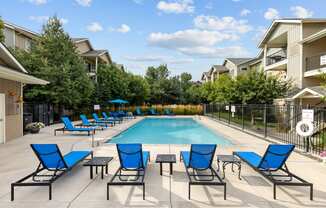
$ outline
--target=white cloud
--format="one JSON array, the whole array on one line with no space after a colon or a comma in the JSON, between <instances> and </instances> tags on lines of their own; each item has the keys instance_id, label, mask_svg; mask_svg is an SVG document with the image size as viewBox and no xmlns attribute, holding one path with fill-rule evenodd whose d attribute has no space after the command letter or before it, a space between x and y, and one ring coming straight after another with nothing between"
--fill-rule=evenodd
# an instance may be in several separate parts
<instances>
[{"instance_id":1,"label":"white cloud","mask_svg":"<svg viewBox=\"0 0 326 208\"><path fill-rule=\"evenodd\" d=\"M171 57L164 56L158 55L145 55L143 56L126 56L125 59L129 61L136 62L156 62L162 64L176 64L174 65L181 64L191 63L195 61L192 59L179 59Z\"/></svg>"},{"instance_id":2,"label":"white cloud","mask_svg":"<svg viewBox=\"0 0 326 208\"><path fill-rule=\"evenodd\" d=\"M173 13L177 14L184 13L193 13L195 9L193 2L193 0L174 0L173 2L169 1L159 1L157 5L157 9L165 13Z\"/></svg>"},{"instance_id":3,"label":"white cloud","mask_svg":"<svg viewBox=\"0 0 326 208\"><path fill-rule=\"evenodd\" d=\"M266 12L264 14L265 19L270 20L274 19L278 19L279 18L279 14L278 10L277 10L273 8L268 8Z\"/></svg>"},{"instance_id":4,"label":"white cloud","mask_svg":"<svg viewBox=\"0 0 326 208\"><path fill-rule=\"evenodd\" d=\"M260 26L255 30L256 32L252 39L255 43L259 43L261 41L267 30L268 29L262 26Z\"/></svg>"},{"instance_id":5,"label":"white cloud","mask_svg":"<svg viewBox=\"0 0 326 208\"><path fill-rule=\"evenodd\" d=\"M311 11L301 6L294 6L289 9L293 12L293 14L294 16L298 18L308 18L313 16L313 11Z\"/></svg>"},{"instance_id":6,"label":"white cloud","mask_svg":"<svg viewBox=\"0 0 326 208\"><path fill-rule=\"evenodd\" d=\"M201 16L198 16L194 19L194 23L195 27L202 29L209 30L213 30L231 32L241 33L245 33L251 30L252 28L248 23L246 20L236 20L235 18L231 17L224 17L220 18L215 16L209 16L199 15Z\"/></svg>"},{"instance_id":7,"label":"white cloud","mask_svg":"<svg viewBox=\"0 0 326 208\"><path fill-rule=\"evenodd\" d=\"M250 14L252 12L248 9L242 9L240 13L240 16L246 16Z\"/></svg>"},{"instance_id":8,"label":"white cloud","mask_svg":"<svg viewBox=\"0 0 326 208\"><path fill-rule=\"evenodd\" d=\"M179 51L186 55L202 58L216 58L235 57L246 57L250 56L248 50L240 46L231 46L229 47L204 47L184 48Z\"/></svg>"},{"instance_id":9,"label":"white cloud","mask_svg":"<svg viewBox=\"0 0 326 208\"><path fill-rule=\"evenodd\" d=\"M113 32L126 33L130 32L131 29L130 26L126 25L127 24L122 24L120 27L116 28L109 28L109 31Z\"/></svg>"},{"instance_id":10,"label":"white cloud","mask_svg":"<svg viewBox=\"0 0 326 208\"><path fill-rule=\"evenodd\" d=\"M148 39L150 45L158 46L165 48L176 48L191 47L208 46L212 46L219 42L226 40L234 40L238 39L238 36L231 34L222 33L218 31L212 31L192 29L187 30L183 30L173 33L151 33Z\"/></svg>"},{"instance_id":11,"label":"white cloud","mask_svg":"<svg viewBox=\"0 0 326 208\"><path fill-rule=\"evenodd\" d=\"M116 31L122 33L126 33L130 31L131 29L128 25L124 24L123 24L118 28L117 27Z\"/></svg>"},{"instance_id":12,"label":"white cloud","mask_svg":"<svg viewBox=\"0 0 326 208\"><path fill-rule=\"evenodd\" d=\"M103 31L103 29L102 25L98 22L92 22L92 23L88 25L86 29L88 30L86 31L93 32L99 32Z\"/></svg>"},{"instance_id":13,"label":"white cloud","mask_svg":"<svg viewBox=\"0 0 326 208\"><path fill-rule=\"evenodd\" d=\"M225 48L215 46L219 43L223 41L233 40L237 40L239 36L232 34L224 33L217 31L212 31L193 29L188 30L178 31L174 33L151 33L148 39L148 43L152 46L174 50L186 55L191 56L203 58L215 58L229 56L233 55L234 56L246 55L247 51L243 48L238 46L225 47Z\"/></svg>"},{"instance_id":14,"label":"white cloud","mask_svg":"<svg viewBox=\"0 0 326 208\"><path fill-rule=\"evenodd\" d=\"M92 0L75 0L77 3L78 4L81 6L86 7L87 7L91 6Z\"/></svg>"},{"instance_id":15,"label":"white cloud","mask_svg":"<svg viewBox=\"0 0 326 208\"><path fill-rule=\"evenodd\" d=\"M47 3L47 0L28 0L28 2L29 2L36 5L42 5Z\"/></svg>"},{"instance_id":16,"label":"white cloud","mask_svg":"<svg viewBox=\"0 0 326 208\"><path fill-rule=\"evenodd\" d=\"M48 21L51 18L48 16L29 16L29 19L32 21L39 22L37 23L42 23L42 24ZM62 25L63 24L67 24L69 21L68 19L64 18L59 18L59 19Z\"/></svg>"}]
</instances>

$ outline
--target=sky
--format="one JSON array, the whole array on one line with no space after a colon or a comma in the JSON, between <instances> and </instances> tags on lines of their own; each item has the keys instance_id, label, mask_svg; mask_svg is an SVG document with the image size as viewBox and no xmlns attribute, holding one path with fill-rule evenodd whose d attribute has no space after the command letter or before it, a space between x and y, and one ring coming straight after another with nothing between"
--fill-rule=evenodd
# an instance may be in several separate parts
<instances>
[{"instance_id":1,"label":"sky","mask_svg":"<svg viewBox=\"0 0 326 208\"><path fill-rule=\"evenodd\" d=\"M29 29L36 32L41 32L42 26L50 16L57 15L61 20L66 31L73 37L88 37L95 49L108 49L114 62L124 64L127 70L137 74L144 75L148 66L157 66L161 64L167 64L173 76L187 71L192 74L194 80L199 80L203 71L209 70L212 65L223 63L224 58L231 57L255 57L259 51L257 44L273 20L279 18L325 18L326 0L1 0L0 15L4 20Z\"/></svg>"}]
</instances>

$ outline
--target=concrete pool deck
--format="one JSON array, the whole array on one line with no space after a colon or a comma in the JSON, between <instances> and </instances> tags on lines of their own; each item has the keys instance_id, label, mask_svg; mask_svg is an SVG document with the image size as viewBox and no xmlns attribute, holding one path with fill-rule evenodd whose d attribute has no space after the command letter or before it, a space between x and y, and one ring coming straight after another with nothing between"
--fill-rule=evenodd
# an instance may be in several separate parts
<instances>
[{"instance_id":1,"label":"concrete pool deck","mask_svg":"<svg viewBox=\"0 0 326 208\"><path fill-rule=\"evenodd\" d=\"M145 178L146 186L146 200L142 200L142 190L138 187L111 187L110 192L110 200L106 201L106 184L119 166L119 162L114 144L105 144L92 148L91 143L91 137L79 134L72 135L69 133L53 135L53 129L63 126L59 124L42 129L40 134L24 136L0 146L0 207L21 207L28 208L49 207L53 208L70 207L82 208L95 207L176 207L271 207L275 208L296 207L326 207L326 165L294 152L290 157L287 164L290 170L306 180L314 184L314 201L309 201L309 189L304 187L277 188L277 200L272 199L272 185L243 162L242 167L242 180L237 179L237 170L233 173L228 166L226 171L227 195L227 200L223 200L223 189L218 187L200 186L192 188L192 200L187 200L188 188L188 181L183 163L177 162L174 166L173 175L169 175L168 165L163 165L163 176L159 176L159 164L154 163L157 153L176 153L178 158L180 150L188 150L190 145L144 145L143 149L151 151L151 158ZM33 143L57 143L64 154L72 150L93 149L95 156L113 156L114 160L109 165L109 174L102 180L100 176L96 176L92 181L89 177L89 168L79 165L53 184L53 199L48 201L48 187L17 187L15 193L15 202L10 202L10 184L35 170L38 164L37 160L29 145ZM233 145L217 148L216 154L230 154L236 150L244 150L255 151L262 154L266 149L268 142L216 122L208 118L200 116L195 119L223 135L231 141ZM95 136L95 140L102 141L117 134L143 118L137 118L103 131L99 131ZM216 156L213 163L216 168Z\"/></svg>"}]
</instances>

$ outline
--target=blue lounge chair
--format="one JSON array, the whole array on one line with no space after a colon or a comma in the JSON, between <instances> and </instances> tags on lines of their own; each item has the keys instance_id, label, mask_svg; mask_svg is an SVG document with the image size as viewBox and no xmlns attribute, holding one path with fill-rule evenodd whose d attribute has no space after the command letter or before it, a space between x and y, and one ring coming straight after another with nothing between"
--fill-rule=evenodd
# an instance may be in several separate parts
<instances>
[{"instance_id":1,"label":"blue lounge chair","mask_svg":"<svg viewBox=\"0 0 326 208\"><path fill-rule=\"evenodd\" d=\"M142 151L142 144L116 144L120 162L120 166L112 178L107 184L107 198L109 201L109 186L115 185L118 186L125 185L134 186L132 185L138 186L142 186L143 190L143 198L145 201L145 186L144 179L147 166L150 159L150 153L146 151Z\"/></svg>"},{"instance_id":2,"label":"blue lounge chair","mask_svg":"<svg viewBox=\"0 0 326 208\"><path fill-rule=\"evenodd\" d=\"M99 128L103 130L105 130L103 129L108 127L109 126L105 123L101 123L91 122L87 119L86 115L82 114L80 116L82 122L81 126L88 127L93 127L97 129Z\"/></svg>"},{"instance_id":3,"label":"blue lounge chair","mask_svg":"<svg viewBox=\"0 0 326 208\"><path fill-rule=\"evenodd\" d=\"M123 119L123 115L117 112L109 112L109 116L111 117L120 123L122 123Z\"/></svg>"},{"instance_id":4,"label":"blue lounge chair","mask_svg":"<svg viewBox=\"0 0 326 208\"><path fill-rule=\"evenodd\" d=\"M94 113L92 115L95 122L97 123L101 123L113 125L116 124L114 122L109 120L105 120L104 118L102 119L101 120L98 116L98 114Z\"/></svg>"},{"instance_id":5,"label":"blue lounge chair","mask_svg":"<svg viewBox=\"0 0 326 208\"><path fill-rule=\"evenodd\" d=\"M216 148L216 144L192 144L190 151L181 151L180 156L180 160L183 160L189 180L188 187L188 197L190 200L191 192L191 185L203 185L224 186L224 200L226 200L226 184L212 167L212 163L214 156ZM189 170L193 170L191 174Z\"/></svg>"},{"instance_id":6,"label":"blue lounge chair","mask_svg":"<svg viewBox=\"0 0 326 208\"><path fill-rule=\"evenodd\" d=\"M14 199L14 191L15 187L26 186L48 186L49 190L49 200L53 199L52 198L52 183L56 181L60 177L69 171L79 163L85 159L89 156L93 157L92 151L73 151L63 156L57 144L31 144L31 147L39 160L39 164L37 168L34 172L23 178L11 184L11 201L15 200Z\"/></svg>"},{"instance_id":7,"label":"blue lounge chair","mask_svg":"<svg viewBox=\"0 0 326 208\"><path fill-rule=\"evenodd\" d=\"M294 150L295 146L291 144L286 145L278 144L272 144L268 146L268 147L264 155L262 157L254 152L234 152L233 154L237 156L246 163L263 176L273 184L273 198L276 199L276 186L306 186L310 187L310 199L313 200L313 184L310 183L291 173L286 165L286 161L292 152Z\"/></svg>"},{"instance_id":8,"label":"blue lounge chair","mask_svg":"<svg viewBox=\"0 0 326 208\"><path fill-rule=\"evenodd\" d=\"M144 115L143 112L142 112L140 107L137 107L135 110L135 115L139 116L143 116Z\"/></svg>"},{"instance_id":9,"label":"blue lounge chair","mask_svg":"<svg viewBox=\"0 0 326 208\"><path fill-rule=\"evenodd\" d=\"M106 112L102 112L103 119L106 121L110 121L114 124L116 124L116 122L121 123L121 119L120 118L110 117L108 116Z\"/></svg>"},{"instance_id":10,"label":"blue lounge chair","mask_svg":"<svg viewBox=\"0 0 326 208\"><path fill-rule=\"evenodd\" d=\"M149 115L160 115L154 110L156 109L150 108L148 112Z\"/></svg>"},{"instance_id":11,"label":"blue lounge chair","mask_svg":"<svg viewBox=\"0 0 326 208\"><path fill-rule=\"evenodd\" d=\"M96 128L92 127L83 128L81 127L75 127L68 117L62 117L61 119L64 124L64 126L63 128L59 128L54 130L54 134L56 137L56 132L58 131L62 131L64 133L65 131L80 132L86 132L88 133L88 137L91 133L95 134Z\"/></svg>"},{"instance_id":12,"label":"blue lounge chair","mask_svg":"<svg viewBox=\"0 0 326 208\"><path fill-rule=\"evenodd\" d=\"M164 115L168 115L171 116L175 115L172 111L171 109L164 109Z\"/></svg>"}]
</instances>

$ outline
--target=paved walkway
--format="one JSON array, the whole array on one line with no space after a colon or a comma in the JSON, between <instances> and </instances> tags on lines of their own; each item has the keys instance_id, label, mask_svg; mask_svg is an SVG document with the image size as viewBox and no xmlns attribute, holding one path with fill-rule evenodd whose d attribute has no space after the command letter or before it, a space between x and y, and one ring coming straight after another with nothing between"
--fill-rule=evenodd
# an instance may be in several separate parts
<instances>
[{"instance_id":1,"label":"paved walkway","mask_svg":"<svg viewBox=\"0 0 326 208\"><path fill-rule=\"evenodd\" d=\"M46 187L27 187L17 188L15 202L10 202L10 183L34 171L37 165L37 160L29 146L30 143L57 143L65 154L69 150L91 149L91 137L78 134L72 135L68 133L64 135L60 134L53 136L53 129L62 125L55 125L41 130L41 134L25 136L0 146L0 207L11 207L38 208L51 207L55 208L68 207L81 208L92 207L96 208L113 207L222 207L271 207L275 208L296 207L326 207L326 165L296 153L291 155L288 165L291 170L308 181L314 183L314 201L310 201L308 188L297 187L283 188L278 188L278 200L272 200L272 186L262 177L246 165L243 165L242 180L238 180L237 172L233 173L228 167L226 174L227 190L227 200L223 200L223 193L221 188L215 187L204 187L200 186L192 188L192 200L187 199L188 184L183 163L175 163L173 175L169 176L168 165L164 165L163 177L159 175L159 165L153 162L157 153L176 153L178 158L180 150L189 150L189 145L144 145L144 149L151 151L151 161L149 165L146 178L146 200L142 200L142 190L137 187L112 187L110 194L110 200L106 201L106 184L119 165L115 146L110 144L102 144L94 148L95 156L113 156L114 160L109 165L109 175L102 180L99 175L92 180L89 179L89 168L80 166L75 168L69 173L54 183L53 188L53 201L48 201L48 191ZM233 145L225 147L218 147L217 154L230 154L235 150L248 150L263 153L268 143L262 140L215 122L205 117L196 117L195 119L230 139ZM143 118L138 118L96 134L95 140L102 141L124 130Z\"/></svg>"}]
</instances>

